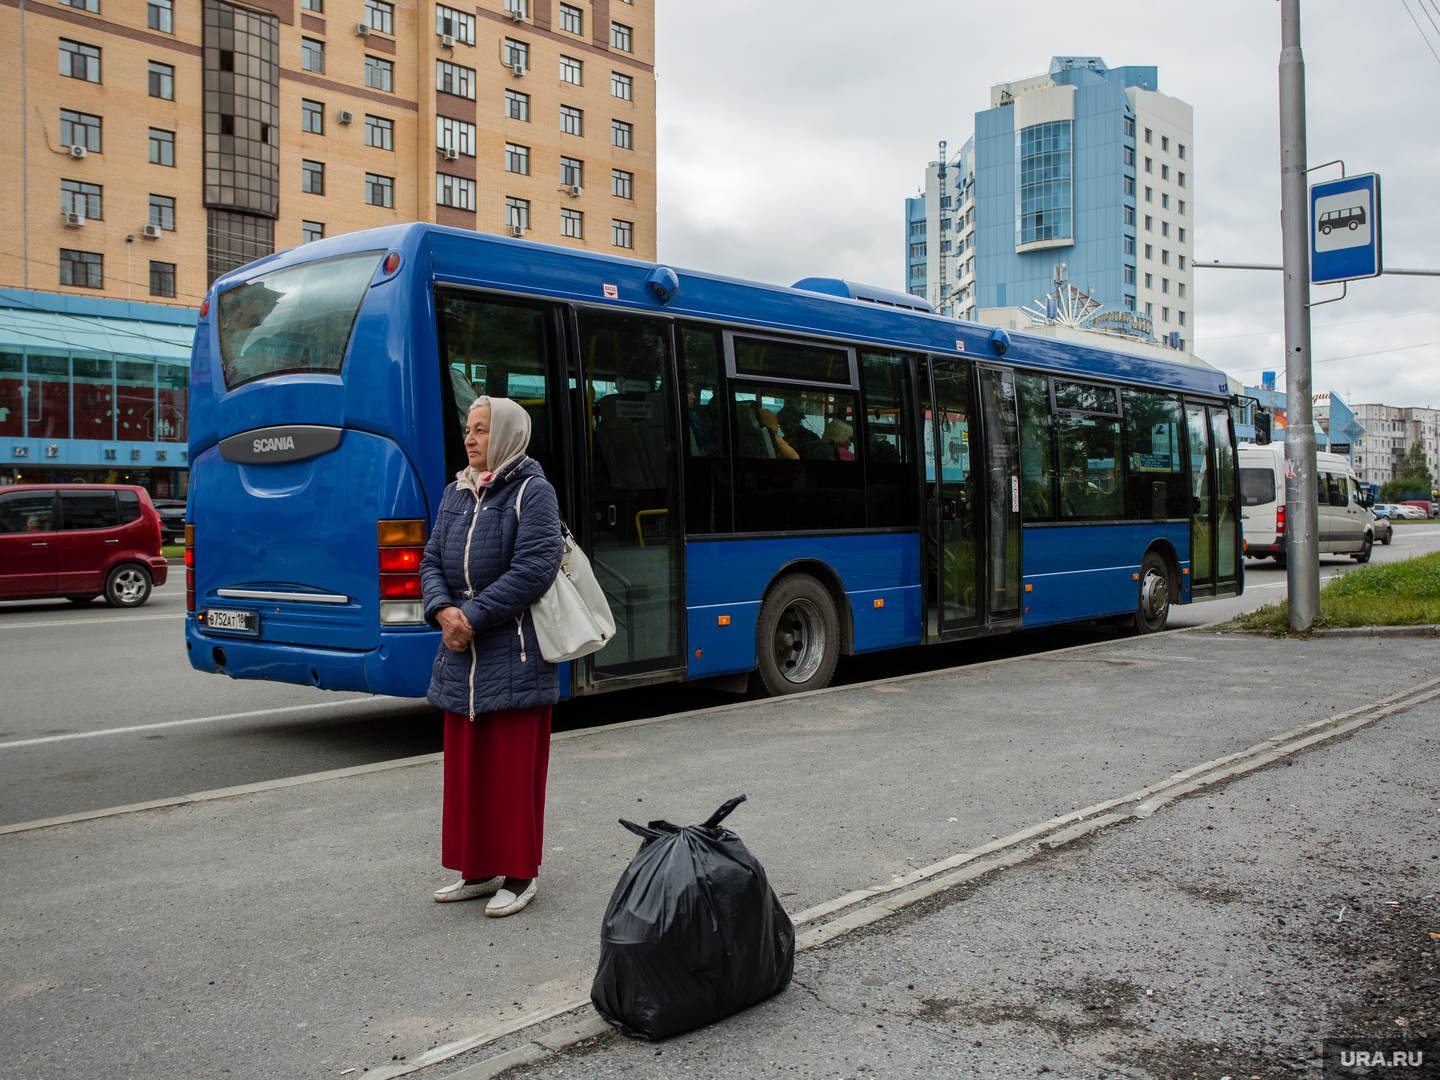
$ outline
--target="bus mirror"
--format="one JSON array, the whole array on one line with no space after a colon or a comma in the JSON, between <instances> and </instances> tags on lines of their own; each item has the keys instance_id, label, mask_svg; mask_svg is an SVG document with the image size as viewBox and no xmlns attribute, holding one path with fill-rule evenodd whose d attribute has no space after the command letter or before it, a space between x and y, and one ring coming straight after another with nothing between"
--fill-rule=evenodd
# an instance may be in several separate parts
<instances>
[{"instance_id":1,"label":"bus mirror","mask_svg":"<svg viewBox=\"0 0 1440 1080\"><path fill-rule=\"evenodd\" d=\"M1270 414L1257 408L1254 413L1253 423L1255 434L1254 442L1258 445L1267 445L1271 443L1271 419Z\"/></svg>"}]
</instances>

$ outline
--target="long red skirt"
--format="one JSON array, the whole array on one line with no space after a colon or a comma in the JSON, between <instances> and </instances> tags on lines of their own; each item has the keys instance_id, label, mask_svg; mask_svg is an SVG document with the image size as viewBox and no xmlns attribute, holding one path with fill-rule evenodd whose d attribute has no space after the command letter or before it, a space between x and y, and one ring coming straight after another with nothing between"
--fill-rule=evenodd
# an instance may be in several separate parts
<instances>
[{"instance_id":1,"label":"long red skirt","mask_svg":"<svg viewBox=\"0 0 1440 1080\"><path fill-rule=\"evenodd\" d=\"M551 726L551 706L481 713L473 719L447 711L444 744L444 792L442 822L442 864L468 880L500 875L523 879L537 877L542 855L544 810Z\"/></svg>"}]
</instances>

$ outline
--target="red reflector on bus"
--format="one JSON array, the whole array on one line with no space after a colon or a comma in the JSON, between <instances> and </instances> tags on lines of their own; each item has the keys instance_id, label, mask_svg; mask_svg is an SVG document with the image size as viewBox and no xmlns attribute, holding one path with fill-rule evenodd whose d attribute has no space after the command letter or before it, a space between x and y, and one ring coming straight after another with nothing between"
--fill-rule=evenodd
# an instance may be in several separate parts
<instances>
[{"instance_id":1,"label":"red reflector on bus","mask_svg":"<svg viewBox=\"0 0 1440 1080\"><path fill-rule=\"evenodd\" d=\"M422 597L421 582L418 574L381 574L379 578L379 596L384 599L417 599Z\"/></svg>"},{"instance_id":2,"label":"red reflector on bus","mask_svg":"<svg viewBox=\"0 0 1440 1080\"><path fill-rule=\"evenodd\" d=\"M387 274L393 274L398 268L400 264L400 256L398 252L391 252L386 258L384 264L384 269Z\"/></svg>"},{"instance_id":3,"label":"red reflector on bus","mask_svg":"<svg viewBox=\"0 0 1440 1080\"><path fill-rule=\"evenodd\" d=\"M426 522L422 519L404 519L400 520L382 520L377 523L378 542L381 547L392 546L423 546L426 539Z\"/></svg>"},{"instance_id":4,"label":"red reflector on bus","mask_svg":"<svg viewBox=\"0 0 1440 1080\"><path fill-rule=\"evenodd\" d=\"M200 309L200 316L203 320L208 315L210 304L208 297L207 299L203 300Z\"/></svg>"},{"instance_id":5,"label":"red reflector on bus","mask_svg":"<svg viewBox=\"0 0 1440 1080\"><path fill-rule=\"evenodd\" d=\"M414 573L418 572L424 549L420 547L381 547L379 554L379 568L381 572L404 573Z\"/></svg>"},{"instance_id":6,"label":"red reflector on bus","mask_svg":"<svg viewBox=\"0 0 1440 1080\"><path fill-rule=\"evenodd\" d=\"M194 549L187 547L184 552L184 565L188 568L194 567Z\"/></svg>"}]
</instances>

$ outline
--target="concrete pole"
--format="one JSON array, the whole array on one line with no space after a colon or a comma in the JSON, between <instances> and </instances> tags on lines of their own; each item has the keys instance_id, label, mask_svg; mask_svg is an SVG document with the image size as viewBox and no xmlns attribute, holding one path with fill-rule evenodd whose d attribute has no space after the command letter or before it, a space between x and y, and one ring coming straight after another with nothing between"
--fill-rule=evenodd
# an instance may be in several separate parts
<instances>
[{"instance_id":1,"label":"concrete pole","mask_svg":"<svg viewBox=\"0 0 1440 1080\"><path fill-rule=\"evenodd\" d=\"M1286 552L1290 626L1297 631L1309 630L1319 607L1318 522L1316 446L1312 410L1311 333L1309 306L1309 257L1310 235L1306 164L1307 160L1304 67L1301 45L1299 0L1282 0L1282 49L1279 67L1280 126L1282 169L1282 218L1287 410L1286 447Z\"/></svg>"}]
</instances>

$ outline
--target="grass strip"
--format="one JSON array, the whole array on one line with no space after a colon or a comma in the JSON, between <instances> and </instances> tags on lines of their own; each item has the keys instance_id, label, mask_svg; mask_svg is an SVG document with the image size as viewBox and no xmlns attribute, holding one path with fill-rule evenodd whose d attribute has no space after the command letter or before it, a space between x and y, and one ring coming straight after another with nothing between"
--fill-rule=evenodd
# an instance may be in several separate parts
<instances>
[{"instance_id":1,"label":"grass strip","mask_svg":"<svg viewBox=\"0 0 1440 1080\"><path fill-rule=\"evenodd\" d=\"M1396 562L1362 566L1331 578L1319 592L1319 609L1312 626L1323 629L1345 627L1418 625L1440 623L1440 552ZM1288 602L1283 600L1262 607L1239 617L1236 624L1243 630L1281 636L1289 633Z\"/></svg>"}]
</instances>

